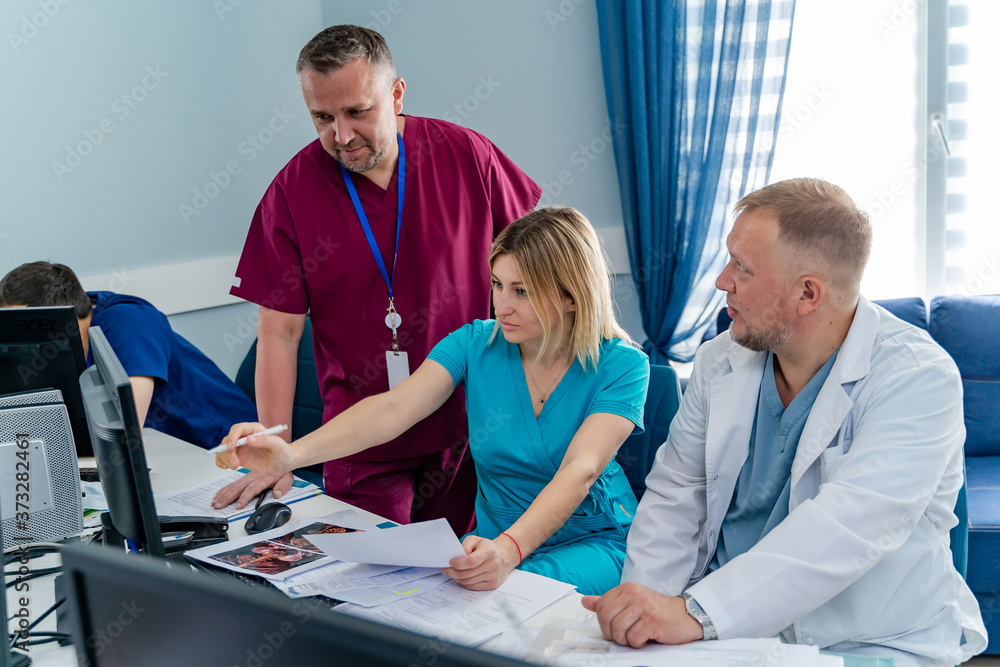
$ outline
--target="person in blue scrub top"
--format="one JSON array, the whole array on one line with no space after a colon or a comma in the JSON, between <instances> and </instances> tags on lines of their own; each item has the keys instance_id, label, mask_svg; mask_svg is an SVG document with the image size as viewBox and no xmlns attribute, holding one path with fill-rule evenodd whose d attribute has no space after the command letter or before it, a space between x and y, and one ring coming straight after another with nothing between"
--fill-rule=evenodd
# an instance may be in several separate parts
<instances>
[{"instance_id":1,"label":"person in blue scrub top","mask_svg":"<svg viewBox=\"0 0 1000 667\"><path fill-rule=\"evenodd\" d=\"M478 475L477 528L462 541L466 556L454 559L443 572L471 590L490 590L500 585L515 567L573 584L583 593L603 593L619 583L625 556L626 536L638 503L614 454L632 432L641 432L649 371L648 359L615 320L608 268L595 231L585 216L571 208L544 208L513 222L495 240L489 260L496 320L475 321L446 336L413 375L388 392L368 398L291 445L275 435L250 438L249 447L235 449L234 441L264 429L261 424L236 424L226 440L231 447L216 458L220 467L244 466L272 474L355 453L393 439L436 410L455 391L464 384L472 454Z\"/></svg>"},{"instance_id":2,"label":"person in blue scrub top","mask_svg":"<svg viewBox=\"0 0 1000 667\"><path fill-rule=\"evenodd\" d=\"M228 432L234 420L256 419L256 406L210 359L188 341L173 331L165 315L144 299L108 291L85 292L74 272L65 265L39 261L21 265L7 274L0 283L0 305L37 307L56 306L74 306L80 323L80 331L88 366L92 365L88 332L90 326L100 326L108 341L129 377L140 423L206 449L216 446Z\"/></svg>"}]
</instances>

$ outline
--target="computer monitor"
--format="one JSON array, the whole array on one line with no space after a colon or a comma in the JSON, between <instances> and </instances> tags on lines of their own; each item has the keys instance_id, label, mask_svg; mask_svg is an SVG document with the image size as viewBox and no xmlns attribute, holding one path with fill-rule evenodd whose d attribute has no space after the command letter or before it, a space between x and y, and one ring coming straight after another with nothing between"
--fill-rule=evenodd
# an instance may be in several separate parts
<instances>
[{"instance_id":1,"label":"computer monitor","mask_svg":"<svg viewBox=\"0 0 1000 667\"><path fill-rule=\"evenodd\" d=\"M0 394L20 393L33 390L55 388L61 391L68 413L78 456L93 456L78 380L87 367L79 330L79 321L72 305L58 307L0 308Z\"/></svg>"},{"instance_id":2,"label":"computer monitor","mask_svg":"<svg viewBox=\"0 0 1000 667\"><path fill-rule=\"evenodd\" d=\"M160 527L156 512L139 423L129 378L99 326L89 330L89 342L94 364L80 376L79 383L99 474L113 527L126 540L129 550L165 557Z\"/></svg>"},{"instance_id":3,"label":"computer monitor","mask_svg":"<svg viewBox=\"0 0 1000 667\"><path fill-rule=\"evenodd\" d=\"M433 664L437 667L515 667L524 663L337 612L308 598L293 600L276 591L254 589L184 567L168 567L166 560L131 558L91 545L68 545L62 552L70 626L80 665L95 667L133 665L152 667L183 664L218 665L326 665L376 667Z\"/></svg>"}]
</instances>

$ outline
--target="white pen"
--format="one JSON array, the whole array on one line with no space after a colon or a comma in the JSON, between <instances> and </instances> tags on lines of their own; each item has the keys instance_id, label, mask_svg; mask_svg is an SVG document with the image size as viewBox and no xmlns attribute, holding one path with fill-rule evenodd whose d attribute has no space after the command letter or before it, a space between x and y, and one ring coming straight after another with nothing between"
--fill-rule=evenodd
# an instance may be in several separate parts
<instances>
[{"instance_id":1,"label":"white pen","mask_svg":"<svg viewBox=\"0 0 1000 667\"><path fill-rule=\"evenodd\" d=\"M278 425L253 434L251 437L270 435L275 435L283 432L288 429L288 425ZM207 450L207 454L217 454L227 450L229 445L225 443ZM237 440L236 445L238 447L245 445L247 442L247 437L242 437Z\"/></svg>"}]
</instances>

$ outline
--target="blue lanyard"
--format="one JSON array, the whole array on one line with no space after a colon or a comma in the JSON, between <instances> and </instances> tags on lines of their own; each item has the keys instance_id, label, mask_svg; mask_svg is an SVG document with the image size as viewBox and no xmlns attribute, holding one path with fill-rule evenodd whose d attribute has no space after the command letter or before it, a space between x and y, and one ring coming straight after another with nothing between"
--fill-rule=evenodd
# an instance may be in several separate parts
<instances>
[{"instance_id":1,"label":"blue lanyard","mask_svg":"<svg viewBox=\"0 0 1000 667\"><path fill-rule=\"evenodd\" d=\"M396 260L398 256L401 224L403 208L405 181L405 157L403 141L401 136L397 131L398 157L398 201L396 231L396 240L392 267L393 273L391 278L387 272L382 256L372 232L370 225L359 198L350 173L342 164L338 163L341 173L378 268L388 288L390 301L390 305L393 297L393 283Z\"/></svg>"}]
</instances>

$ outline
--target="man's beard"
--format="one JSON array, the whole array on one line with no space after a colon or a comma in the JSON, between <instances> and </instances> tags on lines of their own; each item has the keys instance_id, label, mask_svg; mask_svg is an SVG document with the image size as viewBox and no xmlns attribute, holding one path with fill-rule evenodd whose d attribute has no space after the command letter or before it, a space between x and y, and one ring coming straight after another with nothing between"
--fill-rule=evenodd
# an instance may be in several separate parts
<instances>
[{"instance_id":1,"label":"man's beard","mask_svg":"<svg viewBox=\"0 0 1000 667\"><path fill-rule=\"evenodd\" d=\"M730 336L733 341L742 346L756 352L772 351L782 346L788 341L791 335L791 329L785 324L774 324L769 329L753 331L748 327L745 333L737 334L734 329L734 323L730 322L729 330Z\"/></svg>"},{"instance_id":2,"label":"man's beard","mask_svg":"<svg viewBox=\"0 0 1000 667\"><path fill-rule=\"evenodd\" d=\"M336 155L333 157L349 171L355 173L361 173L369 171L378 165L385 157L389 150L388 144L379 151L375 152L372 144L366 142L363 146L367 147L373 151L369 159L363 163L351 162L342 160ZM339 153L345 149L352 150L361 146L356 146L349 149L345 147L339 147L335 150Z\"/></svg>"}]
</instances>

